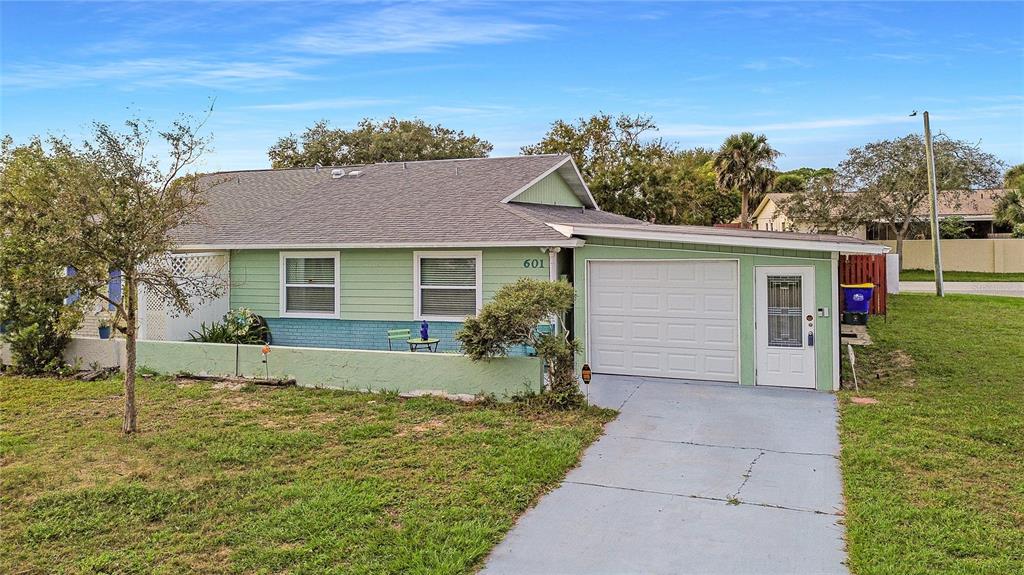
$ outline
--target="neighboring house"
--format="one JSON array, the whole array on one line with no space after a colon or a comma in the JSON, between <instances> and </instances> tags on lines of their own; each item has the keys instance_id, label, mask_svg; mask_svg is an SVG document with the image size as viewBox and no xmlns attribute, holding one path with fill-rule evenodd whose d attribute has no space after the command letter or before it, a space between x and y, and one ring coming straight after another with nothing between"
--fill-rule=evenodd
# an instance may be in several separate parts
<instances>
[{"instance_id":1,"label":"neighboring house","mask_svg":"<svg viewBox=\"0 0 1024 575\"><path fill-rule=\"evenodd\" d=\"M653 225L600 210L571 159L560 154L517 157L392 163L350 167L247 171L211 174L205 223L176 231L182 252L226 253L230 274L230 308L247 307L266 317L276 345L387 350L386 330L400 328L416 330L423 319L442 341L441 351L457 351L454 334L465 317L476 313L501 287L522 277L573 282L577 300L567 327L584 345L578 361L589 363L595 372L836 390L839 378L837 262L840 253L884 253L888 248L854 238L707 227Z\"/></svg>"},{"instance_id":2,"label":"neighboring house","mask_svg":"<svg viewBox=\"0 0 1024 575\"><path fill-rule=\"evenodd\" d=\"M811 233L812 228L805 224L798 224L789 219L781 208L782 203L792 194L784 193L767 193L751 214L751 224L754 229L772 231L790 231L802 233ZM867 239L866 225L860 225L850 232L842 234L861 239Z\"/></svg>"},{"instance_id":3,"label":"neighboring house","mask_svg":"<svg viewBox=\"0 0 1024 575\"><path fill-rule=\"evenodd\" d=\"M968 236L974 239L1008 237L1010 232L1009 226L1001 227L994 223L994 214L996 203L1006 189L990 189L966 192L959 199L939 194L939 220L956 216L962 217L969 226ZM931 239L929 220L930 208L926 200L914 214L918 220L912 223L907 239ZM886 224L878 222L874 222L867 225L867 240L895 240L896 236Z\"/></svg>"},{"instance_id":4,"label":"neighboring house","mask_svg":"<svg viewBox=\"0 0 1024 575\"><path fill-rule=\"evenodd\" d=\"M948 196L940 196L939 213L940 219L955 216L962 217L970 227L968 234L971 238L999 237L1003 233L1007 238L1010 230L1001 228L994 224L994 213L995 204L1005 189L971 191L958 201ZM753 212L751 217L752 227L759 230L795 231L805 233L810 231L809 226L793 223L780 208L781 203L790 195L783 193L768 193ZM872 240L896 240L895 235L887 225L881 222L871 222L861 225L848 234L853 237ZM925 202L915 215L921 220L912 223L908 239L930 239L929 208Z\"/></svg>"}]
</instances>

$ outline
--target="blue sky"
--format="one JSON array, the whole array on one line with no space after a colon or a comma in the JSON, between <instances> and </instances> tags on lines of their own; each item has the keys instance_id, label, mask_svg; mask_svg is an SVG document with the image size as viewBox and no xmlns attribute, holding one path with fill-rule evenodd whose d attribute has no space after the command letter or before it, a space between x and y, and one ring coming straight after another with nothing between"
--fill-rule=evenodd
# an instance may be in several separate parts
<instances>
[{"instance_id":1,"label":"blue sky","mask_svg":"<svg viewBox=\"0 0 1024 575\"><path fill-rule=\"evenodd\" d=\"M36 133L82 134L92 119L117 123L133 112L163 124L182 112L198 114L216 97L215 111L209 123L215 146L202 168L212 170L268 167L266 150L278 138L326 117L334 126L349 127L362 117L417 117L476 134L494 143L496 155L510 155L541 138L552 121L603 112L652 115L662 130L659 135L682 146L717 146L727 134L742 130L762 131L782 153L780 168L835 165L849 147L920 130L920 119L906 116L913 110L930 110L934 130L975 142L1010 163L1024 162L1024 3L553 3L307 3L285 2L243 3L22 3L2 2L2 131L22 140Z\"/></svg>"}]
</instances>

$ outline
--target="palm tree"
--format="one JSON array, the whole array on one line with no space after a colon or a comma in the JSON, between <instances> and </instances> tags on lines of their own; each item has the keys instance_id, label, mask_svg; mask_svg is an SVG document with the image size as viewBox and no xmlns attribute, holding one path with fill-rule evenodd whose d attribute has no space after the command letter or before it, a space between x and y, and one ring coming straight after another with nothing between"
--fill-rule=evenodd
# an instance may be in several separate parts
<instances>
[{"instance_id":1,"label":"palm tree","mask_svg":"<svg viewBox=\"0 0 1024 575\"><path fill-rule=\"evenodd\" d=\"M998 200L995 206L994 214L996 222L1013 226L1017 224L1024 224L1024 185L1020 188L1006 191Z\"/></svg>"},{"instance_id":2,"label":"palm tree","mask_svg":"<svg viewBox=\"0 0 1024 575\"><path fill-rule=\"evenodd\" d=\"M741 192L741 227L745 228L749 227L749 198L768 192L771 188L775 174L775 159L781 154L769 145L765 135L758 135L748 132L728 136L717 153L714 162L717 185L725 194L737 189Z\"/></svg>"}]
</instances>

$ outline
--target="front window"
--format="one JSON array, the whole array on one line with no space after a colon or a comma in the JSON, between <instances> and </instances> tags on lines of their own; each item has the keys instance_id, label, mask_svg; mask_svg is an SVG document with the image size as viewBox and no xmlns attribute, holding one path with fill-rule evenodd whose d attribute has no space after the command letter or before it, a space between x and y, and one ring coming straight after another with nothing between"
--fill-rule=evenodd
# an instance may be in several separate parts
<instances>
[{"instance_id":1,"label":"front window","mask_svg":"<svg viewBox=\"0 0 1024 575\"><path fill-rule=\"evenodd\" d=\"M460 321L477 313L482 299L481 257L479 252L428 252L415 254L415 307L416 319Z\"/></svg>"},{"instance_id":2,"label":"front window","mask_svg":"<svg viewBox=\"0 0 1024 575\"><path fill-rule=\"evenodd\" d=\"M338 317L338 299L337 295L339 270L337 253L329 252L317 253L281 253L281 316L333 317Z\"/></svg>"}]
</instances>

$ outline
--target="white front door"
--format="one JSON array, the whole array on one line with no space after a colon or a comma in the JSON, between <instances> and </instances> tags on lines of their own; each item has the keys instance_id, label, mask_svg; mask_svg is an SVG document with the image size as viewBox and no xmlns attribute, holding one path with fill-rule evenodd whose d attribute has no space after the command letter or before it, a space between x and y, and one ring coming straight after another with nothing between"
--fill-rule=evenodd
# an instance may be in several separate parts
<instances>
[{"instance_id":1,"label":"white front door","mask_svg":"<svg viewBox=\"0 0 1024 575\"><path fill-rule=\"evenodd\" d=\"M601 373L737 382L739 378L739 271L737 261L695 260L590 261L588 267L589 360L594 372Z\"/></svg>"},{"instance_id":2,"label":"white front door","mask_svg":"<svg viewBox=\"0 0 1024 575\"><path fill-rule=\"evenodd\" d=\"M756 385L815 388L815 367L814 332L816 312L814 305L815 280L813 267L762 267L758 266L755 273L756 289L756 328L757 352Z\"/></svg>"}]
</instances>

